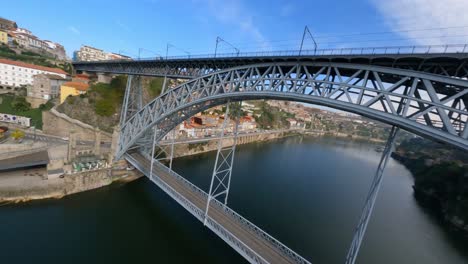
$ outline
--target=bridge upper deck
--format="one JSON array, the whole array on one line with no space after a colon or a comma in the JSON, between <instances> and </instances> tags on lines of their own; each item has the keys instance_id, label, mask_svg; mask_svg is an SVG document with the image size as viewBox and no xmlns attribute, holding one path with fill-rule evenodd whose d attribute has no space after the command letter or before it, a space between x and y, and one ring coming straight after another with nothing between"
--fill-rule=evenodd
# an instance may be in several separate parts
<instances>
[{"instance_id":1,"label":"bridge upper deck","mask_svg":"<svg viewBox=\"0 0 468 264\"><path fill-rule=\"evenodd\" d=\"M461 78L468 76L468 45L445 45L443 46L420 46L340 49L327 49L312 51L250 52L248 53L191 55L188 56L158 57L131 60L83 62L73 62L75 70L81 71L120 74L130 74L152 76L166 76L176 78L191 78L203 75L217 70L252 64L266 63L297 62L305 61L312 62L352 63L414 70Z\"/></svg>"},{"instance_id":2,"label":"bridge upper deck","mask_svg":"<svg viewBox=\"0 0 468 264\"><path fill-rule=\"evenodd\" d=\"M214 232L250 261L258 263L310 263L296 254L285 254L285 251L278 247L279 242L275 240L262 231L253 229L248 227L250 223L236 214L228 207L216 201L210 203L207 226ZM158 162L154 161L152 175L150 172L151 162L141 154L137 153L126 154L126 159L133 165L147 176L167 193L194 215L198 219L202 222L207 200L207 194L200 190L190 186L179 177L175 177L174 173L170 173L165 166ZM175 193L178 196L174 197Z\"/></svg>"}]
</instances>

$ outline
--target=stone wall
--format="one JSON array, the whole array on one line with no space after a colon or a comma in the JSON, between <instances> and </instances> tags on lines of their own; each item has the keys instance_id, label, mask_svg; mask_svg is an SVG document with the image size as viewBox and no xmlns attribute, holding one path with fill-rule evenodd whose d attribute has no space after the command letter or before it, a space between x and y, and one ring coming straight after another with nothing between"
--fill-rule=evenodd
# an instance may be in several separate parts
<instances>
[{"instance_id":1,"label":"stone wall","mask_svg":"<svg viewBox=\"0 0 468 264\"><path fill-rule=\"evenodd\" d=\"M57 112L54 108L49 111L42 111L43 121L43 133L64 137L68 137L72 131L76 133L79 140L95 141L95 128L78 120L73 119L62 113ZM112 135L108 133L101 131L101 140L103 141L110 142L112 139Z\"/></svg>"},{"instance_id":2,"label":"stone wall","mask_svg":"<svg viewBox=\"0 0 468 264\"><path fill-rule=\"evenodd\" d=\"M102 170L91 171L78 173L74 174L70 174L66 175L65 180L65 195L81 192L94 189L111 184L112 183L111 170L109 169L100 169Z\"/></svg>"}]
</instances>

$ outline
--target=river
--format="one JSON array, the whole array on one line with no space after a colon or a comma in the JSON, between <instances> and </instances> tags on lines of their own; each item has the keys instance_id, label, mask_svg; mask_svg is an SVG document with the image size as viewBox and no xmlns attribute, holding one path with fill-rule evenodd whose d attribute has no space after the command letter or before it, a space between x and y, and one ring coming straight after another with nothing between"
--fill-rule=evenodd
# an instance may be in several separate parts
<instances>
[{"instance_id":1,"label":"river","mask_svg":"<svg viewBox=\"0 0 468 264\"><path fill-rule=\"evenodd\" d=\"M46 200L14 205L4 205L0 207L0 263L245 263L244 259L147 179L143 178L129 184L116 184L96 190L74 195L58 200ZM313 263L343 263L357 221L381 153L376 152L374 146L367 143L331 138L307 138L293 137L276 141L239 146L234 167L228 205ZM413 196L412 188L413 180L408 170L393 159L388 164L382 188L357 263L423 263L427 264L446 263L455 264L468 263L468 244L466 239L458 237L442 227L437 218L418 205ZM178 159L174 163L175 170L203 189L208 190L215 153L207 153L200 155Z\"/></svg>"}]
</instances>

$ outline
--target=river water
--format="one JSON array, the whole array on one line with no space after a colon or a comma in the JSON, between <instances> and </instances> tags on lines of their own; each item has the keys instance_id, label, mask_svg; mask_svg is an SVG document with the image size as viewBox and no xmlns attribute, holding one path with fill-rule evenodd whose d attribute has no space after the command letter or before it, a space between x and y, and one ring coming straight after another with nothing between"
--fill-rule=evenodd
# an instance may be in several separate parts
<instances>
[{"instance_id":1,"label":"river water","mask_svg":"<svg viewBox=\"0 0 468 264\"><path fill-rule=\"evenodd\" d=\"M245 260L147 179L143 178L128 184L116 184L97 190L74 195L58 200L47 200L15 205L4 205L0 207L0 263L244 263ZM228 205L313 263L343 263L362 206L380 155L371 144L331 138L307 138L293 137L266 143L261 143L238 146ZM389 160L383 185L357 263L446 263L455 264L468 263L468 241L444 229L437 219L418 205L412 194L413 177L405 168L394 160ZM175 170L203 189L208 190L215 153L207 153L201 155L179 159L174 164Z\"/></svg>"}]
</instances>

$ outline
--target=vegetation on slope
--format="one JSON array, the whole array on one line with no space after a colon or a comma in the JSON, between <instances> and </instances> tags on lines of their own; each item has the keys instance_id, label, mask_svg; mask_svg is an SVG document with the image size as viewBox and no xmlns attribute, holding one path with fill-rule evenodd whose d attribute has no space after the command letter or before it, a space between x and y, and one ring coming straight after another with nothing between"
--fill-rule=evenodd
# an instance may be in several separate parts
<instances>
[{"instance_id":1,"label":"vegetation on slope","mask_svg":"<svg viewBox=\"0 0 468 264\"><path fill-rule=\"evenodd\" d=\"M407 167L412 173L415 179L414 188L416 197L420 201L422 205L432 208L445 219L449 223L468 232L468 153L451 147L419 138L416 138L402 142L393 156Z\"/></svg>"},{"instance_id":2,"label":"vegetation on slope","mask_svg":"<svg viewBox=\"0 0 468 264\"><path fill-rule=\"evenodd\" d=\"M3 58L13 60L20 61L46 67L59 68L70 74L72 73L72 67L71 63L63 62L59 62L52 58L44 55L29 51L21 51L19 55L12 49L10 49L6 44L0 44L0 58Z\"/></svg>"},{"instance_id":3,"label":"vegetation on slope","mask_svg":"<svg viewBox=\"0 0 468 264\"><path fill-rule=\"evenodd\" d=\"M9 94L0 95L0 113L17 115L31 118L31 125L39 129L42 129L42 111L48 110L54 106L50 101L42 105L38 108L31 108L31 104L27 102L25 98L21 96L17 96Z\"/></svg>"}]
</instances>

